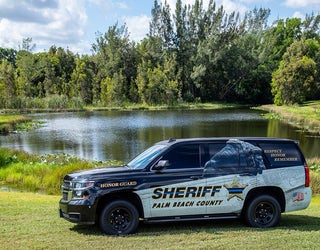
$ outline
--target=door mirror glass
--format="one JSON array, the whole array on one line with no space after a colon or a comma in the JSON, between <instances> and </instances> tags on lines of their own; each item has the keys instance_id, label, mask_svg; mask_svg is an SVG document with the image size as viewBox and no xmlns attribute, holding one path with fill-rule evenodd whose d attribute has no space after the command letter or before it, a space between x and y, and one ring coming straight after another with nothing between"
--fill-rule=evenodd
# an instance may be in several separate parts
<instances>
[{"instance_id":1,"label":"door mirror glass","mask_svg":"<svg viewBox=\"0 0 320 250\"><path fill-rule=\"evenodd\" d=\"M161 170L162 170L170 166L169 161L167 160L160 160L153 168L153 169L158 171Z\"/></svg>"}]
</instances>

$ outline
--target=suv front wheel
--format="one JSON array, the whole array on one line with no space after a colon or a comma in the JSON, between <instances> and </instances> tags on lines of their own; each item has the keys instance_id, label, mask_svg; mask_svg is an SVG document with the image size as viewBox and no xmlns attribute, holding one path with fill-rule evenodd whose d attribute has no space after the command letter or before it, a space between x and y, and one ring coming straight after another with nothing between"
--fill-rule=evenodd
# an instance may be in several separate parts
<instances>
[{"instance_id":1,"label":"suv front wheel","mask_svg":"<svg viewBox=\"0 0 320 250\"><path fill-rule=\"evenodd\" d=\"M139 215L136 207L129 202L122 200L116 200L106 205L102 211L100 218L100 226L103 231L108 234L115 235L124 235L134 233L139 223Z\"/></svg>"},{"instance_id":2,"label":"suv front wheel","mask_svg":"<svg viewBox=\"0 0 320 250\"><path fill-rule=\"evenodd\" d=\"M278 200L273 197L269 195L262 195L253 199L249 204L246 209L245 214L245 219L247 223L251 226L261 228L267 228L275 226L279 223L281 215L281 209Z\"/></svg>"}]
</instances>

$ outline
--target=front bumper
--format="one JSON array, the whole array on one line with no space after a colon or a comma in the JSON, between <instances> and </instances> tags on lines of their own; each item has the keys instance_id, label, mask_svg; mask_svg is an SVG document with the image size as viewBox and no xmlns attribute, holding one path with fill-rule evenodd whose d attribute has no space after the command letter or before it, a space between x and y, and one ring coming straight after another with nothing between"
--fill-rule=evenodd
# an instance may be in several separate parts
<instances>
[{"instance_id":1,"label":"front bumper","mask_svg":"<svg viewBox=\"0 0 320 250\"><path fill-rule=\"evenodd\" d=\"M68 202L65 202L61 200L59 203L59 212L60 218L63 218L71 222L81 224L95 224L96 220L96 208L94 205L88 204L88 200L72 200Z\"/></svg>"}]
</instances>

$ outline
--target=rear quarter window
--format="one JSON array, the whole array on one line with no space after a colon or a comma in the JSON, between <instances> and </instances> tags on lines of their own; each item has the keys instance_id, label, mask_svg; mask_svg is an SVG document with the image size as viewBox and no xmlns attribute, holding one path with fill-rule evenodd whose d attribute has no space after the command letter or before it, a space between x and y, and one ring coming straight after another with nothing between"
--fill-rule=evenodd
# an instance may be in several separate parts
<instances>
[{"instance_id":1,"label":"rear quarter window","mask_svg":"<svg viewBox=\"0 0 320 250\"><path fill-rule=\"evenodd\" d=\"M299 148L298 147L295 143L262 143L258 145L262 149L265 156L269 164L268 164L267 168L278 168L291 166L304 165L304 159Z\"/></svg>"}]
</instances>

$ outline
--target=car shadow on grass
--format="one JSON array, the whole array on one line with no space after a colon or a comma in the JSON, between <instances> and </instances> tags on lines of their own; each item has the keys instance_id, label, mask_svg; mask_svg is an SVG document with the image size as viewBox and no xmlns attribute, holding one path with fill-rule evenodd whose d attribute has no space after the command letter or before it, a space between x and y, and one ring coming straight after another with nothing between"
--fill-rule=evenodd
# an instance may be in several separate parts
<instances>
[{"instance_id":1,"label":"car shadow on grass","mask_svg":"<svg viewBox=\"0 0 320 250\"><path fill-rule=\"evenodd\" d=\"M103 233L100 228L96 225L85 225L75 224L74 226L70 227L70 230L76 232L80 234L87 235L98 235L98 236L103 234Z\"/></svg>"},{"instance_id":2,"label":"car shadow on grass","mask_svg":"<svg viewBox=\"0 0 320 250\"><path fill-rule=\"evenodd\" d=\"M282 228L286 228L294 230L305 231L311 231L320 230L320 217L303 215L285 214L283 214L281 219L279 227Z\"/></svg>"},{"instance_id":3,"label":"car shadow on grass","mask_svg":"<svg viewBox=\"0 0 320 250\"><path fill-rule=\"evenodd\" d=\"M162 235L165 234L179 234L183 233L185 234L206 232L207 233L212 233L217 234L222 233L225 231L235 230L237 231L243 228L247 228L246 225L239 220L210 220L208 221L201 221L179 222L171 222L165 223L147 224L141 223L139 227L137 232L140 234Z\"/></svg>"},{"instance_id":4,"label":"car shadow on grass","mask_svg":"<svg viewBox=\"0 0 320 250\"><path fill-rule=\"evenodd\" d=\"M309 231L320 230L320 217L297 215L291 215L287 214L282 216L280 223L277 227L270 228L266 229L254 228L248 226L241 220L219 220L201 221L179 222L156 223L152 224L148 224L141 222L136 233L137 235L141 236L146 235L146 236L150 235L154 236L168 234L182 234L199 233L203 232L205 233L222 234L226 232L244 230L248 231L261 230L271 230L286 229L304 231ZM75 225L69 229L76 232L80 234L89 235L102 235L104 234L101 230L97 225Z\"/></svg>"},{"instance_id":5,"label":"car shadow on grass","mask_svg":"<svg viewBox=\"0 0 320 250\"><path fill-rule=\"evenodd\" d=\"M215 233L225 231L230 231L231 229L238 230L241 228L248 228L239 220L227 220L225 221L216 220L212 221L200 221L178 222L155 223L149 224L140 222L139 226L137 230L136 234L143 235L141 234L150 235L175 234L187 233L204 232L213 232ZM69 230L77 232L80 234L89 235L102 235L104 234L98 225L81 225L75 224Z\"/></svg>"}]
</instances>

